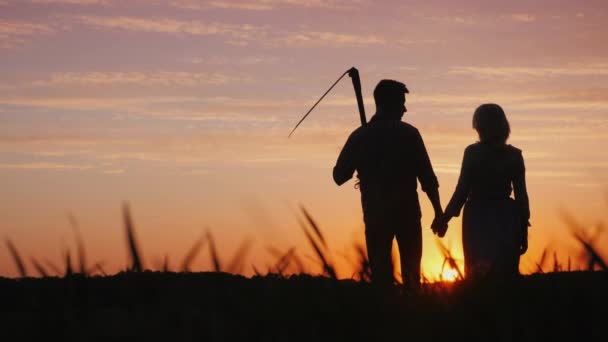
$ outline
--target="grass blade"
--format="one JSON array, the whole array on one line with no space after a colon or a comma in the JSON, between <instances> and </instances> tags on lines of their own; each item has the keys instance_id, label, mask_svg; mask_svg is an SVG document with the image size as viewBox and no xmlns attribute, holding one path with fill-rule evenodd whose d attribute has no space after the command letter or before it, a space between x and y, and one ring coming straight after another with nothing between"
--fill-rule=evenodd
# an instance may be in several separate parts
<instances>
[{"instance_id":1,"label":"grass blade","mask_svg":"<svg viewBox=\"0 0 608 342\"><path fill-rule=\"evenodd\" d=\"M68 214L68 218L72 227L74 231L76 241L77 249L79 264L79 273L86 275L87 271L86 266L86 257L84 243L82 236L80 232L79 226L75 218L72 214Z\"/></svg>"},{"instance_id":2,"label":"grass blade","mask_svg":"<svg viewBox=\"0 0 608 342\"><path fill-rule=\"evenodd\" d=\"M166 253L163 259L162 270L164 272L168 272L170 270L169 257Z\"/></svg>"},{"instance_id":3,"label":"grass blade","mask_svg":"<svg viewBox=\"0 0 608 342\"><path fill-rule=\"evenodd\" d=\"M31 261L32 264L36 270L40 275L40 276L45 278L48 277L48 274L44 267L34 258L32 256Z\"/></svg>"},{"instance_id":4,"label":"grass blade","mask_svg":"<svg viewBox=\"0 0 608 342\"><path fill-rule=\"evenodd\" d=\"M291 247L288 251L279 257L273 268L275 272L281 275L283 275L284 272L290 264L293 255L295 251L295 247Z\"/></svg>"},{"instance_id":5,"label":"grass blade","mask_svg":"<svg viewBox=\"0 0 608 342\"><path fill-rule=\"evenodd\" d=\"M129 254L131 261L130 271L139 272L143 271L143 265L142 261L135 236L134 229L131 217L128 204L126 202L123 206L123 214L126 232L127 237L128 249Z\"/></svg>"},{"instance_id":6,"label":"grass blade","mask_svg":"<svg viewBox=\"0 0 608 342\"><path fill-rule=\"evenodd\" d=\"M450 250L444 245L438 237L435 238L435 239L438 246L444 256L444 266L446 262L450 268L456 271L458 275L457 279L459 280L463 280L464 276L459 267L456 260L452 255ZM442 268L443 270L443 265Z\"/></svg>"},{"instance_id":7,"label":"grass blade","mask_svg":"<svg viewBox=\"0 0 608 342\"><path fill-rule=\"evenodd\" d=\"M99 261L99 262L94 263L92 267L89 269L87 273L90 274L95 273L93 272L98 271L101 275L106 276L107 276L107 274L104 270L103 267L104 263L103 261Z\"/></svg>"},{"instance_id":8,"label":"grass blade","mask_svg":"<svg viewBox=\"0 0 608 342\"><path fill-rule=\"evenodd\" d=\"M329 276L333 279L338 279L334 268L328 261L328 260L320 247L306 227L299 219L298 221L304 232L310 244L313 248L319 259L322 263L324 271Z\"/></svg>"},{"instance_id":9,"label":"grass blade","mask_svg":"<svg viewBox=\"0 0 608 342\"><path fill-rule=\"evenodd\" d=\"M215 272L221 272L221 264L216 248L215 242L213 237L210 231L208 230L207 229L206 235L210 248L210 255L214 269Z\"/></svg>"},{"instance_id":10,"label":"grass blade","mask_svg":"<svg viewBox=\"0 0 608 342\"><path fill-rule=\"evenodd\" d=\"M201 236L193 245L188 251L185 256L183 260L180 268L182 272L189 272L190 270L190 266L194 259L196 257L200 250L204 245L206 241L205 236Z\"/></svg>"},{"instance_id":11,"label":"grass blade","mask_svg":"<svg viewBox=\"0 0 608 342\"><path fill-rule=\"evenodd\" d=\"M357 273L358 273L360 282L361 281L367 282L371 281L371 266L368 259L367 253L363 245L359 244L355 244L354 248L357 253L359 257L359 261Z\"/></svg>"},{"instance_id":12,"label":"grass blade","mask_svg":"<svg viewBox=\"0 0 608 342\"><path fill-rule=\"evenodd\" d=\"M309 213L305 208L304 206L300 206L303 213L316 235L319 239L325 248L327 248L327 244L325 239L318 225Z\"/></svg>"},{"instance_id":13,"label":"grass blade","mask_svg":"<svg viewBox=\"0 0 608 342\"><path fill-rule=\"evenodd\" d=\"M577 222L575 218L565 211L561 211L562 218L569 227L573 236L581 245L585 254L586 254L588 262L588 270L592 272L597 264L604 271L608 270L607 262L602 258L593 245L593 240L602 232L603 228L601 224L597 226L597 231L592 238L588 237L583 226Z\"/></svg>"},{"instance_id":14,"label":"grass blade","mask_svg":"<svg viewBox=\"0 0 608 342\"><path fill-rule=\"evenodd\" d=\"M64 276L67 277L71 276L73 274L73 270L71 261L71 257L69 249L67 250L66 250L64 254L65 266L65 271Z\"/></svg>"},{"instance_id":15,"label":"grass blade","mask_svg":"<svg viewBox=\"0 0 608 342\"><path fill-rule=\"evenodd\" d=\"M43 260L47 267L48 267L59 276L63 273L62 272L58 266L57 266L49 260L47 259L43 259Z\"/></svg>"},{"instance_id":16,"label":"grass blade","mask_svg":"<svg viewBox=\"0 0 608 342\"><path fill-rule=\"evenodd\" d=\"M261 274L259 270L255 267L256 266L252 264L252 268L254 272L255 275L257 276L261 276Z\"/></svg>"},{"instance_id":17,"label":"grass blade","mask_svg":"<svg viewBox=\"0 0 608 342\"><path fill-rule=\"evenodd\" d=\"M19 273L21 277L27 277L27 273L25 265L17 249L13 243L10 239L6 238L5 243L17 267Z\"/></svg>"},{"instance_id":18,"label":"grass blade","mask_svg":"<svg viewBox=\"0 0 608 342\"><path fill-rule=\"evenodd\" d=\"M230 273L236 274L240 274L242 272L244 263L244 259L250 248L252 244L252 240L248 239L244 240L236 251L234 256L228 265L226 271Z\"/></svg>"},{"instance_id":19,"label":"grass blade","mask_svg":"<svg viewBox=\"0 0 608 342\"><path fill-rule=\"evenodd\" d=\"M538 263L536 263L538 273L544 273L543 268L544 263L545 263L547 252L547 247L545 247L542 254L541 253L541 257Z\"/></svg>"}]
</instances>

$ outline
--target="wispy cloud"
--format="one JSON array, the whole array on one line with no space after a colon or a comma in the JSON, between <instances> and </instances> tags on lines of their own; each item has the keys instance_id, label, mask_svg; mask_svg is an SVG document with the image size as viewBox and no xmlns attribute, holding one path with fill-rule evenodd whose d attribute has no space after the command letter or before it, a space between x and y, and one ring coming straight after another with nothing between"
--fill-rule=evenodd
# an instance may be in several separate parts
<instances>
[{"instance_id":1,"label":"wispy cloud","mask_svg":"<svg viewBox=\"0 0 608 342\"><path fill-rule=\"evenodd\" d=\"M377 35L371 34L360 35L348 33L341 33L326 31L300 31L290 33L278 39L278 43L293 46L357 46L380 45L385 44L386 40L382 37Z\"/></svg>"},{"instance_id":2,"label":"wispy cloud","mask_svg":"<svg viewBox=\"0 0 608 342\"><path fill-rule=\"evenodd\" d=\"M151 106L162 104L175 103L185 103L189 101L200 101L201 98L184 96L168 96L164 97L154 96L144 96L138 97L134 96L126 97L54 97L50 96L42 97L27 97L22 96L18 97L0 97L0 105L19 106L40 108L61 109L86 111L97 110L121 110L126 111L141 108L146 105Z\"/></svg>"},{"instance_id":3,"label":"wispy cloud","mask_svg":"<svg viewBox=\"0 0 608 342\"><path fill-rule=\"evenodd\" d=\"M195 73L175 71L159 71L155 72L84 72L80 73L72 72L51 74L50 79L34 81L31 85L40 86L86 85L117 85L122 84L144 86L188 86L211 85L218 85L232 83L236 82L240 83L250 81L250 77L246 76L231 75L219 73Z\"/></svg>"},{"instance_id":4,"label":"wispy cloud","mask_svg":"<svg viewBox=\"0 0 608 342\"><path fill-rule=\"evenodd\" d=\"M123 169L106 169L108 170L103 170L102 173L107 174L121 174L125 172L125 170Z\"/></svg>"},{"instance_id":5,"label":"wispy cloud","mask_svg":"<svg viewBox=\"0 0 608 342\"><path fill-rule=\"evenodd\" d=\"M170 0L170 5L177 8L192 10L206 10L215 8L254 11L265 11L272 10L274 7L271 1L213 1L203 2L191 0Z\"/></svg>"},{"instance_id":6,"label":"wispy cloud","mask_svg":"<svg viewBox=\"0 0 608 342\"><path fill-rule=\"evenodd\" d=\"M218 35L230 37L234 39L247 40L265 35L269 27L264 27L245 24L231 24L212 22L205 22L197 20L186 21L169 18L151 18L119 16L79 16L75 18L81 23L102 29L121 30L159 33L210 36Z\"/></svg>"},{"instance_id":7,"label":"wispy cloud","mask_svg":"<svg viewBox=\"0 0 608 342\"><path fill-rule=\"evenodd\" d=\"M519 14L512 14L509 18L514 21L519 22L532 22L536 21L536 16L529 14L521 13Z\"/></svg>"},{"instance_id":8,"label":"wispy cloud","mask_svg":"<svg viewBox=\"0 0 608 342\"><path fill-rule=\"evenodd\" d=\"M0 97L0 107L5 106L57 110L66 110L84 112L103 111L110 118L123 118L124 116L153 117L160 119L180 121L205 122L215 124L250 124L252 129L258 125L271 125L279 121L276 111L287 106L292 106L299 103L289 100L279 101L256 99L235 99L223 97L170 96L162 97L155 96L129 97L50 97Z\"/></svg>"},{"instance_id":9,"label":"wispy cloud","mask_svg":"<svg viewBox=\"0 0 608 342\"><path fill-rule=\"evenodd\" d=\"M29 1L34 3L53 4L63 4L84 5L106 5L110 4L110 0L29 0Z\"/></svg>"},{"instance_id":10,"label":"wispy cloud","mask_svg":"<svg viewBox=\"0 0 608 342\"><path fill-rule=\"evenodd\" d=\"M461 16L447 15L443 16L431 15L420 13L415 13L414 16L422 19L428 21L443 23L455 24L464 25L472 25L477 23L478 21L472 17L468 16Z\"/></svg>"},{"instance_id":11,"label":"wispy cloud","mask_svg":"<svg viewBox=\"0 0 608 342\"><path fill-rule=\"evenodd\" d=\"M471 75L483 78L495 78L517 80L525 80L532 78L570 76L604 76L608 75L608 64L604 63L584 65L578 64L569 66L557 67L533 67L523 66L511 67L489 66L462 66L452 67L449 73L454 74L460 74Z\"/></svg>"},{"instance_id":12,"label":"wispy cloud","mask_svg":"<svg viewBox=\"0 0 608 342\"><path fill-rule=\"evenodd\" d=\"M278 56L257 55L253 55L249 56L237 57L227 56L199 57L195 57L191 58L183 59L184 62L192 64L211 65L228 65L235 66L233 65L246 66L266 64L275 64L281 60Z\"/></svg>"},{"instance_id":13,"label":"wispy cloud","mask_svg":"<svg viewBox=\"0 0 608 342\"><path fill-rule=\"evenodd\" d=\"M210 174L211 173L209 170L205 169L192 169L194 170L189 170L185 171L182 173L183 175L196 176L205 176Z\"/></svg>"},{"instance_id":14,"label":"wispy cloud","mask_svg":"<svg viewBox=\"0 0 608 342\"><path fill-rule=\"evenodd\" d=\"M344 33L329 31L310 31L306 30L292 31L278 30L271 32L269 25L259 26L248 24L233 24L214 22L205 22L197 20L188 21L169 18L153 18L116 16L112 17L106 16L79 16L75 18L80 23L101 29L118 30L185 35L210 36L224 36L230 39L226 42L241 45L246 45L250 42L255 41L265 44L281 46L285 45L292 46L363 46L384 44L386 40L381 36L373 34L366 34Z\"/></svg>"},{"instance_id":15,"label":"wispy cloud","mask_svg":"<svg viewBox=\"0 0 608 342\"><path fill-rule=\"evenodd\" d=\"M28 163L4 163L0 164L0 169L11 169L34 170L87 170L95 168L91 165L67 164L62 163L44 162L32 162Z\"/></svg>"},{"instance_id":16,"label":"wispy cloud","mask_svg":"<svg viewBox=\"0 0 608 342\"><path fill-rule=\"evenodd\" d=\"M358 2L350 1L322 0L245 0L223 1L222 0L201 2L197 0L171 0L170 5L177 8L196 10L221 9L249 11L267 11L288 6L297 7L314 8L338 10L353 10Z\"/></svg>"},{"instance_id":17,"label":"wispy cloud","mask_svg":"<svg viewBox=\"0 0 608 342\"><path fill-rule=\"evenodd\" d=\"M7 49L17 47L23 45L26 41L27 37L51 34L56 31L49 25L22 21L4 21L0 20L0 48L3 48Z\"/></svg>"}]
</instances>

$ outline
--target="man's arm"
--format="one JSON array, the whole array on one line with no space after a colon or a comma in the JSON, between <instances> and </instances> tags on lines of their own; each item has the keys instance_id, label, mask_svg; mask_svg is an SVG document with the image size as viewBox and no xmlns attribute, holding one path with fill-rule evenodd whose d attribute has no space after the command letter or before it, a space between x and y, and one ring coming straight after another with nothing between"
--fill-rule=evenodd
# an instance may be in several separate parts
<instances>
[{"instance_id":1,"label":"man's arm","mask_svg":"<svg viewBox=\"0 0 608 342\"><path fill-rule=\"evenodd\" d=\"M440 200L440 196L439 193L438 188L433 188L426 191L426 193L429 199L432 204L434 211L436 217L441 216L443 215L443 211Z\"/></svg>"},{"instance_id":2,"label":"man's arm","mask_svg":"<svg viewBox=\"0 0 608 342\"><path fill-rule=\"evenodd\" d=\"M353 175L356 168L356 140L354 132L349 137L341 151L337 160L336 164L333 169L333 179L337 185L341 185L347 181L352 178Z\"/></svg>"},{"instance_id":3,"label":"man's arm","mask_svg":"<svg viewBox=\"0 0 608 342\"><path fill-rule=\"evenodd\" d=\"M443 236L448 227L443 228L443 210L441 204L440 197L438 189L439 185L438 181L434 172L426 149L422 138L417 130L416 132L417 148L418 178L421 184L422 189L427 195L433 207L435 215L432 225L433 232L434 231L440 232L440 236Z\"/></svg>"}]
</instances>

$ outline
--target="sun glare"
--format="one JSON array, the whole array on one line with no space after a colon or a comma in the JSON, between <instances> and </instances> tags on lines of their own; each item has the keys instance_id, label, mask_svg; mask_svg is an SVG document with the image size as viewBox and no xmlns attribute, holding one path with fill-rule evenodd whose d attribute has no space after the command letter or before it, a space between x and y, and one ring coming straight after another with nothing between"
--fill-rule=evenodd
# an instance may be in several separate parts
<instances>
[{"instance_id":1,"label":"sun glare","mask_svg":"<svg viewBox=\"0 0 608 342\"><path fill-rule=\"evenodd\" d=\"M442 280L447 281L453 282L454 281L458 278L458 273L456 270L447 268L443 271L442 276Z\"/></svg>"}]
</instances>

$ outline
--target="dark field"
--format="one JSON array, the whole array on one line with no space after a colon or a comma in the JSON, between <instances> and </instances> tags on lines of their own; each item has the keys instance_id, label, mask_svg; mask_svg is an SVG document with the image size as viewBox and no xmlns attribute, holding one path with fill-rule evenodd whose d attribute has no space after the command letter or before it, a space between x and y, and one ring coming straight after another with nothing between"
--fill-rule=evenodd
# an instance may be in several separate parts
<instances>
[{"instance_id":1,"label":"dark field","mask_svg":"<svg viewBox=\"0 0 608 342\"><path fill-rule=\"evenodd\" d=\"M5 341L43 340L113 341L117 340L150 341L222 341L233 340L278 341L412 340L523 340L606 341L608 273L603 271L588 272L578 271L528 275L514 283L474 284L464 282L424 284L419 293L412 293L399 289L377 291L365 282L341 280L305 275L286 277L268 275L249 278L225 273L210 273L132 272L102 277L84 277L77 275L65 277L8 279L0 277L0 292L2 332Z\"/></svg>"}]
</instances>

